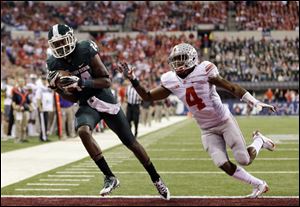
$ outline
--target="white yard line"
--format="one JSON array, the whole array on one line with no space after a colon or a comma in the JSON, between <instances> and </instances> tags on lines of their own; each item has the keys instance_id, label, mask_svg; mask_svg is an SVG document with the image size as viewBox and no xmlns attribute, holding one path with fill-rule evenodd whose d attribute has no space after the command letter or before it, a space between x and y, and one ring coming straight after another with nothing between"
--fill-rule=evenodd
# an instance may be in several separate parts
<instances>
[{"instance_id":1,"label":"white yard line","mask_svg":"<svg viewBox=\"0 0 300 207\"><path fill-rule=\"evenodd\" d=\"M97 169L97 167L96 166L88 165L80 166L82 165L78 165L76 166L72 166L72 168L79 168L77 169L86 168L90 168Z\"/></svg>"},{"instance_id":2,"label":"white yard line","mask_svg":"<svg viewBox=\"0 0 300 207\"><path fill-rule=\"evenodd\" d=\"M161 171L158 173L163 174L225 174L225 172L219 171ZM249 171L249 173L258 174L299 174L299 171ZM116 171L115 174L145 174L148 172L140 171Z\"/></svg>"},{"instance_id":3,"label":"white yard line","mask_svg":"<svg viewBox=\"0 0 300 207\"><path fill-rule=\"evenodd\" d=\"M158 149L149 149L146 151L161 151L165 152L170 151L183 152L187 152L202 151L206 151L202 149L204 148L194 149L186 149L182 148L184 149L180 148L182 149L178 148L162 148ZM275 152L276 151L299 151L299 148L276 148Z\"/></svg>"},{"instance_id":4,"label":"white yard line","mask_svg":"<svg viewBox=\"0 0 300 207\"><path fill-rule=\"evenodd\" d=\"M98 168L93 169L79 168L68 168L64 170L69 171L94 171L98 169Z\"/></svg>"},{"instance_id":5,"label":"white yard line","mask_svg":"<svg viewBox=\"0 0 300 207\"><path fill-rule=\"evenodd\" d=\"M87 182L91 180L89 179L39 179L39 181L54 182Z\"/></svg>"},{"instance_id":6,"label":"white yard line","mask_svg":"<svg viewBox=\"0 0 300 207\"><path fill-rule=\"evenodd\" d=\"M19 189L15 189L15 191L70 191L70 189L55 189L49 188L45 189L43 188L39 189L35 188L17 188Z\"/></svg>"},{"instance_id":7,"label":"white yard line","mask_svg":"<svg viewBox=\"0 0 300 207\"><path fill-rule=\"evenodd\" d=\"M151 158L151 160L158 161L212 161L212 159L210 158ZM269 161L273 161L271 160L278 161L290 161L299 160L299 158L257 158L254 160ZM129 159L127 160L137 160L133 158ZM233 159L235 158L231 158L229 159Z\"/></svg>"},{"instance_id":8,"label":"white yard line","mask_svg":"<svg viewBox=\"0 0 300 207\"><path fill-rule=\"evenodd\" d=\"M55 172L58 174L96 174L101 172L98 170L96 171L61 171Z\"/></svg>"},{"instance_id":9,"label":"white yard line","mask_svg":"<svg viewBox=\"0 0 300 207\"><path fill-rule=\"evenodd\" d=\"M28 183L25 185L32 186L78 186L80 185L76 183L72 184L74 183Z\"/></svg>"},{"instance_id":10,"label":"white yard line","mask_svg":"<svg viewBox=\"0 0 300 207\"><path fill-rule=\"evenodd\" d=\"M70 178L77 177L86 177L84 178L89 177L94 177L94 175L48 175L48 177L72 177Z\"/></svg>"}]
</instances>

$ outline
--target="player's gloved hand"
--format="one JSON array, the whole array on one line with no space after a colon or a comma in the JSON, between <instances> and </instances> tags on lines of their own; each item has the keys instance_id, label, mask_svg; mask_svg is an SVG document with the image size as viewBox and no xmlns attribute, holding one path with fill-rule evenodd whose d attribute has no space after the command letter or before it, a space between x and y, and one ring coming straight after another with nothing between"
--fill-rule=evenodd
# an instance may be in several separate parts
<instances>
[{"instance_id":1,"label":"player's gloved hand","mask_svg":"<svg viewBox=\"0 0 300 207\"><path fill-rule=\"evenodd\" d=\"M124 77L129 79L130 80L134 80L136 77L134 73L135 67L133 67L129 68L128 64L125 62L120 62L119 64L118 62L117 69L118 71L122 73L123 73Z\"/></svg>"},{"instance_id":2,"label":"player's gloved hand","mask_svg":"<svg viewBox=\"0 0 300 207\"><path fill-rule=\"evenodd\" d=\"M252 106L254 106L259 111L260 111L264 108L267 108L273 112L276 112L276 108L274 106L261 102L253 97L249 92L246 92L241 99L243 101L251 105Z\"/></svg>"},{"instance_id":3,"label":"player's gloved hand","mask_svg":"<svg viewBox=\"0 0 300 207\"><path fill-rule=\"evenodd\" d=\"M81 79L79 77L75 76L63 76L59 79L59 83L60 87L66 91L71 91L73 90L82 91L82 88L80 86L81 84L80 83Z\"/></svg>"},{"instance_id":4,"label":"player's gloved hand","mask_svg":"<svg viewBox=\"0 0 300 207\"><path fill-rule=\"evenodd\" d=\"M57 87L57 85L56 84L59 76L59 72L57 71L49 71L47 75L47 80L49 84L49 86L48 87L52 89L56 89Z\"/></svg>"},{"instance_id":5,"label":"player's gloved hand","mask_svg":"<svg viewBox=\"0 0 300 207\"><path fill-rule=\"evenodd\" d=\"M258 102L253 105L258 109L256 110L260 111L264 108L267 108L273 112L276 112L276 108L274 106L267 104L266 104L262 102Z\"/></svg>"}]
</instances>

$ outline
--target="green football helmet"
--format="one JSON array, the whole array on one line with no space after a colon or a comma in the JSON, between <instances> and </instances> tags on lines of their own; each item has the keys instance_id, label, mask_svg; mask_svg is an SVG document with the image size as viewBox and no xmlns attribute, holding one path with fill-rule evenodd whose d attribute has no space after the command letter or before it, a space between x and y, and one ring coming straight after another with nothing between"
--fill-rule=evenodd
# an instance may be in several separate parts
<instances>
[{"instance_id":1,"label":"green football helmet","mask_svg":"<svg viewBox=\"0 0 300 207\"><path fill-rule=\"evenodd\" d=\"M74 34L73 29L66 25L62 24L57 24L53 26L52 26L48 33L48 43L52 52L53 56L56 58L62 58L67 56L73 52L76 46L77 39L75 38Z\"/></svg>"}]
</instances>

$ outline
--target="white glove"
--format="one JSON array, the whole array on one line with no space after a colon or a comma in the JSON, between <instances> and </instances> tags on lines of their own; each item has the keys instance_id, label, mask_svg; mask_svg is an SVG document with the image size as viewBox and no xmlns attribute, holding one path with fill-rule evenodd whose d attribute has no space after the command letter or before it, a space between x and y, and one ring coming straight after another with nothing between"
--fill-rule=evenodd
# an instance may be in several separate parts
<instances>
[{"instance_id":1,"label":"white glove","mask_svg":"<svg viewBox=\"0 0 300 207\"><path fill-rule=\"evenodd\" d=\"M59 83L64 90L67 91L72 91L74 89L78 91L82 91L82 89L79 85L80 78L79 78L76 76L64 76L59 79Z\"/></svg>"},{"instance_id":2,"label":"white glove","mask_svg":"<svg viewBox=\"0 0 300 207\"><path fill-rule=\"evenodd\" d=\"M274 106L270 105L264 103L259 101L252 96L248 91L247 93L245 93L241 99L241 100L246 102L251 105L252 105L256 108L257 108L258 111L260 111L264 108L267 108L274 112L276 112L276 110Z\"/></svg>"},{"instance_id":3,"label":"white glove","mask_svg":"<svg viewBox=\"0 0 300 207\"><path fill-rule=\"evenodd\" d=\"M276 112L276 110L274 106L266 104L262 102L257 102L254 106L256 107L259 112L264 108L267 108L274 112Z\"/></svg>"},{"instance_id":4,"label":"white glove","mask_svg":"<svg viewBox=\"0 0 300 207\"><path fill-rule=\"evenodd\" d=\"M56 82L59 77L59 74L61 74L57 71L49 71L47 75L47 79L49 84L49 86L51 89L55 89L57 87Z\"/></svg>"}]
</instances>

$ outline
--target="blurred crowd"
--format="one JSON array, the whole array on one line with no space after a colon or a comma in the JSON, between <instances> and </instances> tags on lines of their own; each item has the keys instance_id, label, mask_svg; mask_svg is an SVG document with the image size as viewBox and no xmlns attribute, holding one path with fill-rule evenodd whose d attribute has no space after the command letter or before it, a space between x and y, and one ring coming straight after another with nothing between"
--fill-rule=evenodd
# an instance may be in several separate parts
<instances>
[{"instance_id":1,"label":"blurred crowd","mask_svg":"<svg viewBox=\"0 0 300 207\"><path fill-rule=\"evenodd\" d=\"M10 75L14 76L19 75L23 75L31 73L35 73L39 75L46 71L46 63L45 61L47 57L48 43L47 39L43 38L26 38L24 37L13 40L10 35L2 34L1 37L1 76Z\"/></svg>"},{"instance_id":2,"label":"blurred crowd","mask_svg":"<svg viewBox=\"0 0 300 207\"><path fill-rule=\"evenodd\" d=\"M174 1L162 4L152 4L148 1L138 4L136 4L133 10L136 17L135 21L133 21L131 26L133 31L159 31L157 30L168 31L193 30L197 24L213 24L217 26L221 25L225 25L227 20L227 2L216 2L205 4L199 1L194 1L190 3L186 3L183 1Z\"/></svg>"},{"instance_id":3,"label":"blurred crowd","mask_svg":"<svg viewBox=\"0 0 300 207\"><path fill-rule=\"evenodd\" d=\"M293 39L286 39L282 41L269 39L270 40L264 39L256 42L253 38L249 39L238 39L229 40L225 39L218 41L213 41L211 47L210 60L215 63L220 70L220 74L227 79L233 81L250 81L254 82L261 81L299 81L299 38Z\"/></svg>"},{"instance_id":4,"label":"blurred crowd","mask_svg":"<svg viewBox=\"0 0 300 207\"><path fill-rule=\"evenodd\" d=\"M67 24L75 29L79 26L84 25L110 25L123 24L126 10L130 5L126 3L119 3L112 1L87 1L83 2L71 1L65 4L47 4L44 2L25 1L25 3L9 1L1 1L1 21L20 30L48 31L51 26L59 22Z\"/></svg>"},{"instance_id":5,"label":"blurred crowd","mask_svg":"<svg viewBox=\"0 0 300 207\"><path fill-rule=\"evenodd\" d=\"M99 45L100 50L100 54L105 65L111 68L112 76L116 79L122 79L121 75L114 70L113 69L115 67L115 63L122 61L125 61L137 67L136 74L141 80L147 80L147 82L159 84L160 80L160 75L166 72L170 69L167 63L168 58L170 50L173 46L182 42L186 42L191 44L198 48L199 55L201 52L200 48L202 44L201 40L198 39L192 35L187 36L183 35L178 37L174 36L170 37L163 35L150 36L141 33L134 38L128 36L126 37L122 37L112 38L106 35L98 37L96 41Z\"/></svg>"},{"instance_id":6,"label":"blurred crowd","mask_svg":"<svg viewBox=\"0 0 300 207\"><path fill-rule=\"evenodd\" d=\"M299 1L239 1L235 2L236 12L236 21L238 30L261 30L265 29L276 30L299 30Z\"/></svg>"},{"instance_id":7,"label":"blurred crowd","mask_svg":"<svg viewBox=\"0 0 300 207\"><path fill-rule=\"evenodd\" d=\"M127 15L133 13L133 17L129 21L130 28L134 31L155 31L160 30L165 31L186 30L190 30L199 24L214 24L217 29L227 29L228 9L233 9L236 14L235 21L239 30L257 30L262 29L287 30L294 30L299 29L299 1L229 1L211 2L207 3L198 1L187 2L181 1L169 1L162 3L156 3L148 1L139 2L131 1L124 2L104 1L89 1L81 2L71 1L67 3L53 4L49 4L42 2L25 1L24 3L11 1L1 1L1 21L19 30L47 31L52 25L58 22L64 23L69 25L75 29L82 25L118 25L125 26L125 20Z\"/></svg>"}]
</instances>

